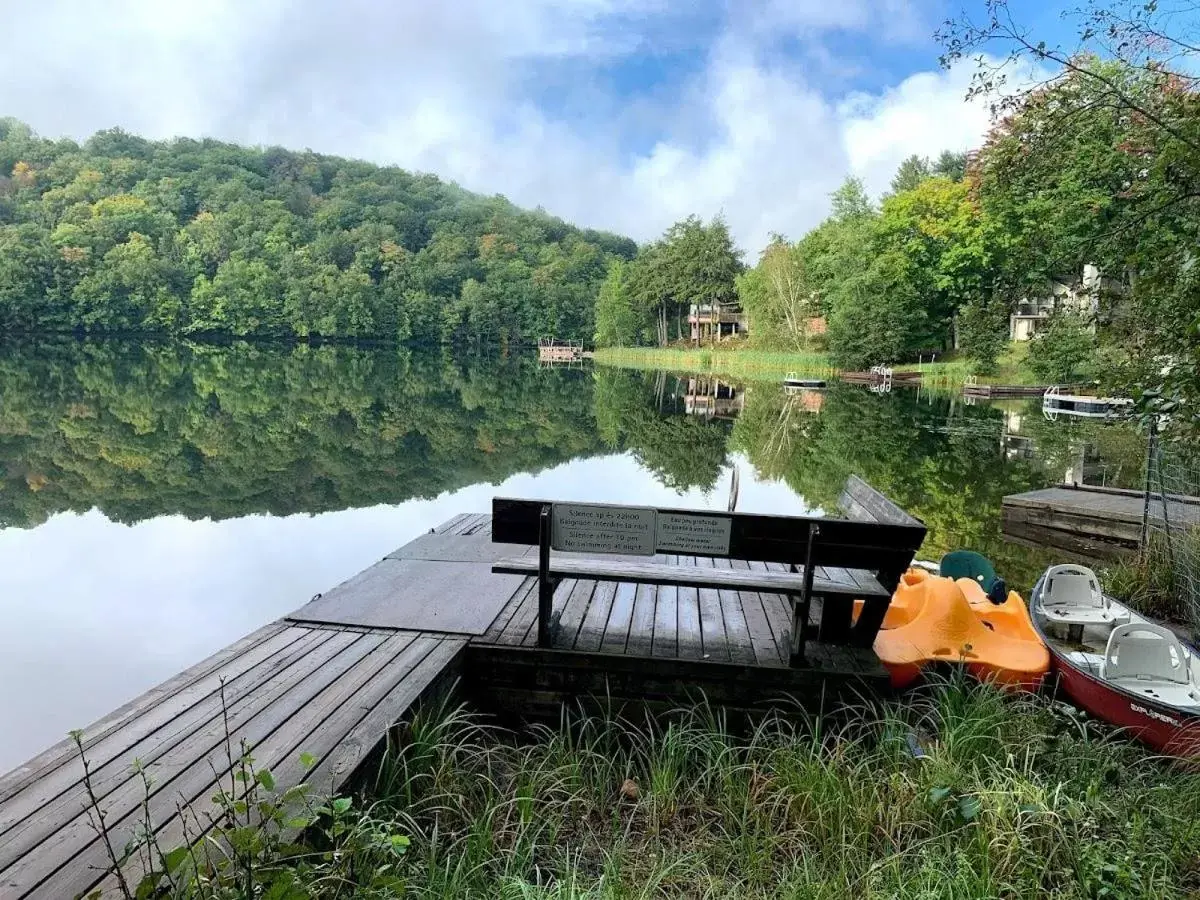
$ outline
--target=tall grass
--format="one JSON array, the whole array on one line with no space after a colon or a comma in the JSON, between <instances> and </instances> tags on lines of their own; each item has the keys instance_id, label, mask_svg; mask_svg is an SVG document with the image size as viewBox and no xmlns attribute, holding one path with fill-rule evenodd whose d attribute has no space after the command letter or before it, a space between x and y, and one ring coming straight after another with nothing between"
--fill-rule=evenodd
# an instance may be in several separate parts
<instances>
[{"instance_id":1,"label":"tall grass","mask_svg":"<svg viewBox=\"0 0 1200 900\"><path fill-rule=\"evenodd\" d=\"M1190 570L1200 558L1200 527L1173 526L1170 542L1164 533L1156 529L1150 531L1148 543L1137 555L1130 555L1107 564L1101 571L1103 584L1111 594L1141 612L1152 617L1190 626L1194 635L1200 635L1200 599L1195 596L1195 573Z\"/></svg>"},{"instance_id":2,"label":"tall grass","mask_svg":"<svg viewBox=\"0 0 1200 900\"><path fill-rule=\"evenodd\" d=\"M195 847L155 850L147 864L157 870L135 889L123 881L117 895L195 900L381 898L512 898L516 900L579 900L832 898L1174 898L1200 893L1200 773L1175 766L1108 735L1047 699L1013 696L955 677L893 704L865 705L822 720L770 714L748 730L733 731L719 712L702 703L647 722L567 712L558 724L513 734L444 703L419 710L358 797L317 799L300 785L276 795L273 779L244 756L211 836ZM307 829L300 845L289 837L297 826Z\"/></svg>"},{"instance_id":3,"label":"tall grass","mask_svg":"<svg viewBox=\"0 0 1200 900\"><path fill-rule=\"evenodd\" d=\"M1200 775L1175 769L1122 742L1095 736L1086 725L1043 700L1007 698L990 689L955 681L892 707L866 707L831 731L772 715L747 734L731 733L718 713L701 705L665 721L639 722L577 715L521 736L490 730L459 714L430 719L414 730L420 737L384 761L370 815L403 823L412 839L403 874L408 896L433 898L489 897L536 898L741 898L1183 897L1200 888ZM917 760L910 749L914 734L926 757Z\"/></svg>"},{"instance_id":4,"label":"tall grass","mask_svg":"<svg viewBox=\"0 0 1200 900\"><path fill-rule=\"evenodd\" d=\"M740 377L751 380L779 380L790 372L819 376L832 376L836 371L826 354L817 352L766 351L740 348L718 348L687 349L667 348L598 348L595 352L595 360L598 364L629 368L692 372Z\"/></svg>"},{"instance_id":5,"label":"tall grass","mask_svg":"<svg viewBox=\"0 0 1200 900\"><path fill-rule=\"evenodd\" d=\"M824 352L776 351L749 349L743 343L733 342L708 348L597 348L594 358L598 364L628 368L696 372L755 380L777 380L790 373L831 377L839 371ZM895 367L895 371L921 371L923 384L931 389L958 390L973 374L980 382L999 384L1035 384L1037 380L1026 364L1027 344L1013 342L1001 355L995 371L986 374L978 373L978 364L972 359L952 353L935 362L902 364Z\"/></svg>"}]
</instances>

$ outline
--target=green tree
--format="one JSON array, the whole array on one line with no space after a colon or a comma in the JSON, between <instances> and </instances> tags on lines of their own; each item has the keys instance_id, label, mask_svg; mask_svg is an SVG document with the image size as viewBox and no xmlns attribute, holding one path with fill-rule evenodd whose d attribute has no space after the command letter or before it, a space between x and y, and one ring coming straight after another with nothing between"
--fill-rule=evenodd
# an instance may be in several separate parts
<instances>
[{"instance_id":1,"label":"green tree","mask_svg":"<svg viewBox=\"0 0 1200 900\"><path fill-rule=\"evenodd\" d=\"M974 358L979 372L987 374L995 371L999 357L1008 344L1008 321L1010 306L997 295L973 297L961 307L958 317L959 348Z\"/></svg>"},{"instance_id":2,"label":"green tree","mask_svg":"<svg viewBox=\"0 0 1200 900\"><path fill-rule=\"evenodd\" d=\"M913 154L904 159L893 177L890 185L892 194L896 194L917 188L925 179L930 177L933 173L928 158Z\"/></svg>"},{"instance_id":3,"label":"green tree","mask_svg":"<svg viewBox=\"0 0 1200 900\"><path fill-rule=\"evenodd\" d=\"M66 270L66 264L44 228L31 222L18 225L0 226L0 330L11 333L45 330L66 330L72 323L70 312L59 292L60 270Z\"/></svg>"},{"instance_id":4,"label":"green tree","mask_svg":"<svg viewBox=\"0 0 1200 900\"><path fill-rule=\"evenodd\" d=\"M967 164L967 154L963 152L958 152L946 150L941 153L931 168L931 175L947 178L953 181L961 181L965 176Z\"/></svg>"},{"instance_id":5,"label":"green tree","mask_svg":"<svg viewBox=\"0 0 1200 900\"><path fill-rule=\"evenodd\" d=\"M862 180L855 177L848 177L839 188L834 191L831 197L832 218L839 222L849 222L869 217L874 214L875 210L865 190Z\"/></svg>"},{"instance_id":6,"label":"green tree","mask_svg":"<svg viewBox=\"0 0 1200 900\"><path fill-rule=\"evenodd\" d=\"M1008 217L1019 242L1009 277L1015 283L1067 274L1075 277L1084 263L1096 264L1107 275L1127 280L1128 292L1112 323L1117 345L1129 352L1119 377L1142 394L1189 400L1200 398L1200 350L1194 336L1200 327L1194 250L1200 241L1200 84L1196 75L1200 46L1194 10L1142 0L1095 0L1072 9L1065 18L1077 31L1073 41L1040 34L1003 0L989 0L983 17L948 22L940 33L946 66L969 57L979 62L971 93L989 97L1003 117L981 153L977 174L982 201L999 217ZM1004 72L1032 64L1050 77L1018 92L1004 84ZM1175 408L1178 431L1200 432L1200 404L1191 401Z\"/></svg>"},{"instance_id":7,"label":"green tree","mask_svg":"<svg viewBox=\"0 0 1200 900\"><path fill-rule=\"evenodd\" d=\"M953 320L957 310L968 301L991 294L995 277L993 259L1002 244L969 197L969 187L964 183L931 176L912 189L889 197L883 203L876 233L876 245L881 252L893 251L908 262L903 276L911 280L911 289L922 298L923 314L928 332L912 332L919 345L928 348L948 345Z\"/></svg>"},{"instance_id":8,"label":"green tree","mask_svg":"<svg viewBox=\"0 0 1200 900\"><path fill-rule=\"evenodd\" d=\"M674 319L676 339L683 337L683 317L691 305L717 306L736 303L736 276L742 272L742 265L724 219L716 217L706 226L698 217L692 216L671 226L658 241L644 248L632 265L628 274L629 291L635 309L647 311L659 344L664 345L670 340L670 323Z\"/></svg>"},{"instance_id":9,"label":"green tree","mask_svg":"<svg viewBox=\"0 0 1200 900\"><path fill-rule=\"evenodd\" d=\"M757 266L737 278L738 298L750 321L750 333L765 345L772 343L791 348L806 346L808 342L808 319L815 314L817 305L815 293L807 275L803 250L800 246L790 244L777 233L761 254Z\"/></svg>"},{"instance_id":10,"label":"green tree","mask_svg":"<svg viewBox=\"0 0 1200 900\"><path fill-rule=\"evenodd\" d=\"M595 333L594 340L597 346L633 346L640 343L643 335L644 327L627 285L627 264L618 258L610 263L607 276L602 284L597 298L595 314Z\"/></svg>"},{"instance_id":11,"label":"green tree","mask_svg":"<svg viewBox=\"0 0 1200 900\"><path fill-rule=\"evenodd\" d=\"M1052 316L1049 324L1032 338L1028 357L1030 367L1039 378L1052 382L1068 382L1092 376L1096 357L1096 343L1085 322L1075 314L1060 312Z\"/></svg>"},{"instance_id":12,"label":"green tree","mask_svg":"<svg viewBox=\"0 0 1200 900\"><path fill-rule=\"evenodd\" d=\"M0 123L0 245L8 249L0 262L0 325L31 331L157 332L278 337L415 339L477 345L526 340L545 334L582 339L593 334L593 303L611 260L632 258L637 246L627 238L573 227L540 211L520 210L501 197L480 197L427 176L305 152L248 148L205 140L148 141L118 130L99 133L84 144L40 139L25 125L7 119Z\"/></svg>"},{"instance_id":13,"label":"green tree","mask_svg":"<svg viewBox=\"0 0 1200 900\"><path fill-rule=\"evenodd\" d=\"M891 249L879 254L861 270L850 275L839 284L832 306L827 335L829 349L836 365L853 370L861 370L877 364L893 363L902 359L907 351L920 348L922 335L927 333L927 320L921 297L916 288L917 274L913 269L914 263L899 250Z\"/></svg>"}]
</instances>

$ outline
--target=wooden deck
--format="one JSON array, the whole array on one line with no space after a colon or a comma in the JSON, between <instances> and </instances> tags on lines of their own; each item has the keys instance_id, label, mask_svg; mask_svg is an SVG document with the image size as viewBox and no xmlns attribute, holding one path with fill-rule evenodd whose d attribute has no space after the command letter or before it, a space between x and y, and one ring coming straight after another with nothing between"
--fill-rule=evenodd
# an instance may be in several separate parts
<instances>
[{"instance_id":1,"label":"wooden deck","mask_svg":"<svg viewBox=\"0 0 1200 900\"><path fill-rule=\"evenodd\" d=\"M1145 500L1143 492L1083 485L1060 485L1056 487L1005 496L1002 508L1002 531L1006 537L1031 546L1059 548L1087 560L1102 561L1121 556L1137 549L1140 545ZM1174 524L1200 525L1200 497L1180 497L1167 502L1166 514ZM1164 510L1161 499L1151 498L1151 517L1161 519Z\"/></svg>"},{"instance_id":2,"label":"wooden deck","mask_svg":"<svg viewBox=\"0 0 1200 900\"><path fill-rule=\"evenodd\" d=\"M136 759L152 780L147 812L161 845L168 848L199 836L194 825L186 833L179 808L191 805L202 820L220 778L228 782L227 740L248 742L257 767L271 768L279 791L305 780L323 794L340 790L416 701L457 678L484 710L556 717L563 701L590 696L654 710L676 707L703 692L711 700L740 709L761 709L787 696L816 707L888 688L886 673L871 650L809 643L807 667L788 667L790 611L784 598L772 593L566 580L555 595L558 618L553 648L535 648L536 579L491 574L493 560L527 552L527 547L491 543L490 515L462 515L394 552L371 568L136 699L82 732L92 783L118 849L142 827L144 787L133 767ZM73 745L64 741L0 779L0 899L75 897L98 886L115 887L104 845L88 820L81 762ZM766 565L724 560L658 557L680 565L717 565L768 570ZM132 879L140 878L141 862L134 858L124 866ZM299 758L303 752L317 760L306 775ZM825 568L820 577L851 578L847 572Z\"/></svg>"},{"instance_id":3,"label":"wooden deck","mask_svg":"<svg viewBox=\"0 0 1200 900\"><path fill-rule=\"evenodd\" d=\"M965 384L962 390L964 396L979 399L1010 399L1036 397L1042 397L1050 385L1013 385L991 384Z\"/></svg>"}]
</instances>

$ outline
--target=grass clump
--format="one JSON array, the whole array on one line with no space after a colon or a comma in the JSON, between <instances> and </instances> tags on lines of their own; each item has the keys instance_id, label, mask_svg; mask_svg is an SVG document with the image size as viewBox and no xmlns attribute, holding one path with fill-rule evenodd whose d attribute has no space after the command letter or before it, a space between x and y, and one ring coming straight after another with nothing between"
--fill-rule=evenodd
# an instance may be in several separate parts
<instances>
[{"instance_id":1,"label":"grass clump","mask_svg":"<svg viewBox=\"0 0 1200 900\"><path fill-rule=\"evenodd\" d=\"M1163 530L1156 528L1150 531L1146 547L1139 553L1116 560L1101 569L1101 579L1107 592L1145 615L1179 625L1188 625L1195 634L1200 634L1200 585L1197 581L1197 563L1200 559L1200 527L1176 526L1169 537Z\"/></svg>"},{"instance_id":2,"label":"grass clump","mask_svg":"<svg viewBox=\"0 0 1200 900\"><path fill-rule=\"evenodd\" d=\"M752 380L778 381L791 372L807 375L832 376L836 371L825 353L806 352L769 351L719 345L697 349L677 348L596 348L595 361L600 364L624 368L693 372L736 377Z\"/></svg>"},{"instance_id":3,"label":"grass clump","mask_svg":"<svg viewBox=\"0 0 1200 900\"><path fill-rule=\"evenodd\" d=\"M822 720L773 714L748 729L732 730L722 714L703 704L639 723L613 716L565 715L559 725L515 733L487 726L460 710L434 706L419 712L360 795L325 801L301 797L307 831L300 844L281 840L296 812L281 813L285 798L273 798L271 779L248 771L246 805L234 805L216 843L162 855L169 876L155 878L149 896L179 898L495 898L518 900L648 900L652 898L710 898L714 900L1033 897L1082 898L1188 897L1200 892L1200 774L1157 759L1128 743L1093 731L1094 726L1045 698L1014 697L964 679L950 679L892 704L867 705Z\"/></svg>"},{"instance_id":4,"label":"grass clump","mask_svg":"<svg viewBox=\"0 0 1200 900\"><path fill-rule=\"evenodd\" d=\"M404 861L407 896L549 898L747 898L1182 897L1200 889L1200 776L1173 769L1130 745L1091 734L1088 727L1044 700L1008 698L989 688L954 681L893 707L865 709L830 731L773 715L746 735L731 732L719 714L703 706L645 724L579 715L521 737L436 718L418 724L414 744L386 760L374 792L373 814L403 824L413 843ZM910 750L914 734L923 746L922 760Z\"/></svg>"}]
</instances>

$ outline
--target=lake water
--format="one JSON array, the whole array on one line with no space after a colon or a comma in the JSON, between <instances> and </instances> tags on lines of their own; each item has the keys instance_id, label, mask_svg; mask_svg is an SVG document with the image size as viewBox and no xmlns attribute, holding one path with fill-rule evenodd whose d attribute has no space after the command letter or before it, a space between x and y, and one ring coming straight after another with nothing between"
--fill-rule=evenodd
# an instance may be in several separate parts
<instances>
[{"instance_id":1,"label":"lake water","mask_svg":"<svg viewBox=\"0 0 1200 900\"><path fill-rule=\"evenodd\" d=\"M1015 587L1027 589L1052 555L1006 542L999 532L1002 496L1086 474L1088 481L1135 485L1141 469L1141 441L1123 428L1042 419L1040 401L968 406L956 397L900 388L887 395L840 383L823 392L788 395L775 383L736 385L651 372L541 368L533 358L471 359L393 349L149 346L65 343L35 348L0 348L0 773L256 627L278 618L458 512L487 512L494 494L725 509L734 466L740 471L739 511L792 514L832 510L846 476L858 473L928 524L925 559L960 546L984 551Z\"/></svg>"}]
</instances>

